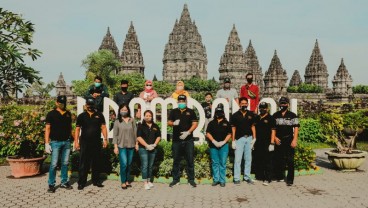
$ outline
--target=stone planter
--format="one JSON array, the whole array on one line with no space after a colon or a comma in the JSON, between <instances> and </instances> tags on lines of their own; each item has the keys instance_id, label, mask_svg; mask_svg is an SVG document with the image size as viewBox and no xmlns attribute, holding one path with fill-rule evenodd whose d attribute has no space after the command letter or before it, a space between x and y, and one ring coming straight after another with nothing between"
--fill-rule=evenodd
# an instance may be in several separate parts
<instances>
[{"instance_id":1,"label":"stone planter","mask_svg":"<svg viewBox=\"0 0 368 208\"><path fill-rule=\"evenodd\" d=\"M341 170L346 171L354 171L361 166L364 162L368 153L364 151L357 150L353 150L353 154L346 154L338 153L332 150L324 153L328 155L328 158L333 165Z\"/></svg>"},{"instance_id":2,"label":"stone planter","mask_svg":"<svg viewBox=\"0 0 368 208\"><path fill-rule=\"evenodd\" d=\"M46 156L40 157L41 158L22 159L18 158L15 156L10 156L5 160L7 160L11 168L11 173L15 178L19 178L28 176L32 176L40 174L43 162L46 158Z\"/></svg>"}]
</instances>

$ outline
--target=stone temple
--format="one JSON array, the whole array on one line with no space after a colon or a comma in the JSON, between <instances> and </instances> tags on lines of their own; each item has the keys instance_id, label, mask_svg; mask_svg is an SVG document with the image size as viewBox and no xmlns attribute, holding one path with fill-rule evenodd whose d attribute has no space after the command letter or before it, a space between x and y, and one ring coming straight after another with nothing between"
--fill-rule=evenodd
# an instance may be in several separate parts
<instances>
[{"instance_id":1,"label":"stone temple","mask_svg":"<svg viewBox=\"0 0 368 208\"><path fill-rule=\"evenodd\" d=\"M279 96L286 95L287 90L287 86L286 84L288 79L287 75L286 70L284 70L281 63L276 51L275 49L274 55L271 61L270 65L268 69L265 73L264 81L265 85L264 93L264 97L278 98Z\"/></svg>"},{"instance_id":2,"label":"stone temple","mask_svg":"<svg viewBox=\"0 0 368 208\"><path fill-rule=\"evenodd\" d=\"M318 42L316 39L315 46L310 57L310 60L306 68L304 78L305 76L305 83L307 84L311 84L319 86L325 91L328 89L328 78L329 74L328 73L326 64L324 62L319 47Z\"/></svg>"},{"instance_id":3,"label":"stone temple","mask_svg":"<svg viewBox=\"0 0 368 208\"><path fill-rule=\"evenodd\" d=\"M103 50L103 49L112 51L112 53L117 57L115 58L119 58L119 51L114 39L110 32L110 28L108 27L106 35L105 35L99 48L99 50Z\"/></svg>"},{"instance_id":4,"label":"stone temple","mask_svg":"<svg viewBox=\"0 0 368 208\"><path fill-rule=\"evenodd\" d=\"M332 84L333 82L333 92L335 95L339 95L345 97L351 96L353 94L352 91L352 78L347 69L344 63L344 61L345 60L341 59L341 63L338 69L336 74L333 79Z\"/></svg>"},{"instance_id":5,"label":"stone temple","mask_svg":"<svg viewBox=\"0 0 368 208\"><path fill-rule=\"evenodd\" d=\"M193 22L192 22L188 8L186 4L185 4L179 21L176 20L174 27L172 31L169 36L169 40L165 47L163 61L163 80L173 83L179 80L188 79L195 77L205 80L207 79L207 59L206 48L202 43L202 39L194 20Z\"/></svg>"},{"instance_id":6,"label":"stone temple","mask_svg":"<svg viewBox=\"0 0 368 208\"><path fill-rule=\"evenodd\" d=\"M303 83L303 82L300 75L298 70L295 70L290 81L289 86L298 86Z\"/></svg>"}]
</instances>

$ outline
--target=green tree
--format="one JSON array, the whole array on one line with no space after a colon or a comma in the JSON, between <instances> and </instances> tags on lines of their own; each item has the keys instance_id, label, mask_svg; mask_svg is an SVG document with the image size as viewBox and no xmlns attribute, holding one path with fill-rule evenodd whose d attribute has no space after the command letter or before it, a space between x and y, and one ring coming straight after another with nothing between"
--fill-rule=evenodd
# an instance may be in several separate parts
<instances>
[{"instance_id":1,"label":"green tree","mask_svg":"<svg viewBox=\"0 0 368 208\"><path fill-rule=\"evenodd\" d=\"M86 79L89 80L93 80L96 75L98 75L102 77L105 84L110 87L115 85L115 81L112 77L112 75L116 73L116 72L122 65L121 63L110 50L98 50L100 51L93 52L88 55L82 62L82 66L86 68L87 69L86 74Z\"/></svg>"},{"instance_id":2,"label":"green tree","mask_svg":"<svg viewBox=\"0 0 368 208\"><path fill-rule=\"evenodd\" d=\"M50 93L55 87L54 83L52 82L45 85L45 83L41 81L39 82L37 82L33 83L31 87L28 87L25 94L28 96L37 95L41 97L42 98L46 98L50 97Z\"/></svg>"},{"instance_id":3,"label":"green tree","mask_svg":"<svg viewBox=\"0 0 368 208\"><path fill-rule=\"evenodd\" d=\"M22 92L22 89L40 80L39 72L24 63L25 58L29 57L34 61L40 56L41 52L36 49L29 48L33 42L34 25L29 21L24 20L21 16L12 12L0 8L0 92L4 98L10 98L10 94L17 94L18 92Z\"/></svg>"}]
</instances>

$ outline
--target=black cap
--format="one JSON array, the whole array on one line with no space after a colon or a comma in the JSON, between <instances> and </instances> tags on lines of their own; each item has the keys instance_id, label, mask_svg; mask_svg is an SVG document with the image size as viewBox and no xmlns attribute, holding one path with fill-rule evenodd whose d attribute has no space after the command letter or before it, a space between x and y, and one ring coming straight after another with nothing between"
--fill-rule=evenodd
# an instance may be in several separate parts
<instances>
[{"instance_id":1,"label":"black cap","mask_svg":"<svg viewBox=\"0 0 368 208\"><path fill-rule=\"evenodd\" d=\"M185 95L179 95L178 97L178 101L181 100L187 101L185 100L187 99Z\"/></svg>"},{"instance_id":2,"label":"black cap","mask_svg":"<svg viewBox=\"0 0 368 208\"><path fill-rule=\"evenodd\" d=\"M215 112L223 112L223 108L218 106L217 106L215 110Z\"/></svg>"},{"instance_id":3,"label":"black cap","mask_svg":"<svg viewBox=\"0 0 368 208\"><path fill-rule=\"evenodd\" d=\"M225 79L224 77L224 83L231 83L231 82L230 78L226 77Z\"/></svg>"},{"instance_id":4,"label":"black cap","mask_svg":"<svg viewBox=\"0 0 368 208\"><path fill-rule=\"evenodd\" d=\"M286 97L281 97L279 101L279 104L289 104L289 99Z\"/></svg>"},{"instance_id":5,"label":"black cap","mask_svg":"<svg viewBox=\"0 0 368 208\"><path fill-rule=\"evenodd\" d=\"M61 95L57 97L57 102L60 103L66 104L67 100L66 96L65 95Z\"/></svg>"},{"instance_id":6,"label":"black cap","mask_svg":"<svg viewBox=\"0 0 368 208\"><path fill-rule=\"evenodd\" d=\"M268 108L268 104L266 102L262 102L259 104L259 108L262 109L267 109Z\"/></svg>"},{"instance_id":7,"label":"black cap","mask_svg":"<svg viewBox=\"0 0 368 208\"><path fill-rule=\"evenodd\" d=\"M87 98L86 103L86 105L95 105L95 102L93 98Z\"/></svg>"}]
</instances>

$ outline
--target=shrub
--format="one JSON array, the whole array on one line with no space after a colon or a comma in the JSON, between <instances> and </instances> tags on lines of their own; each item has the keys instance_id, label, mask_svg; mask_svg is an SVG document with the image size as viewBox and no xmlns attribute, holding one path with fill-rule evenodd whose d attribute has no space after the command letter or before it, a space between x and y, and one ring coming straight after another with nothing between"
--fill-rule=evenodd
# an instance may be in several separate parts
<instances>
[{"instance_id":1,"label":"shrub","mask_svg":"<svg viewBox=\"0 0 368 208\"><path fill-rule=\"evenodd\" d=\"M291 86L287 88L287 92L292 93L322 93L323 91L322 87L315 85L311 84L307 84L303 83L298 86Z\"/></svg>"},{"instance_id":2,"label":"shrub","mask_svg":"<svg viewBox=\"0 0 368 208\"><path fill-rule=\"evenodd\" d=\"M307 169L313 168L312 163L315 161L316 155L313 150L309 147L308 147L301 142L300 142L297 147L295 151L294 165L296 170Z\"/></svg>"},{"instance_id":3,"label":"shrub","mask_svg":"<svg viewBox=\"0 0 368 208\"><path fill-rule=\"evenodd\" d=\"M305 118L307 119L300 119L300 125L298 137L301 141L308 142L313 142L317 143L320 142L324 142L325 138L323 135L323 132L322 127L320 123L317 119L309 118Z\"/></svg>"}]
</instances>

